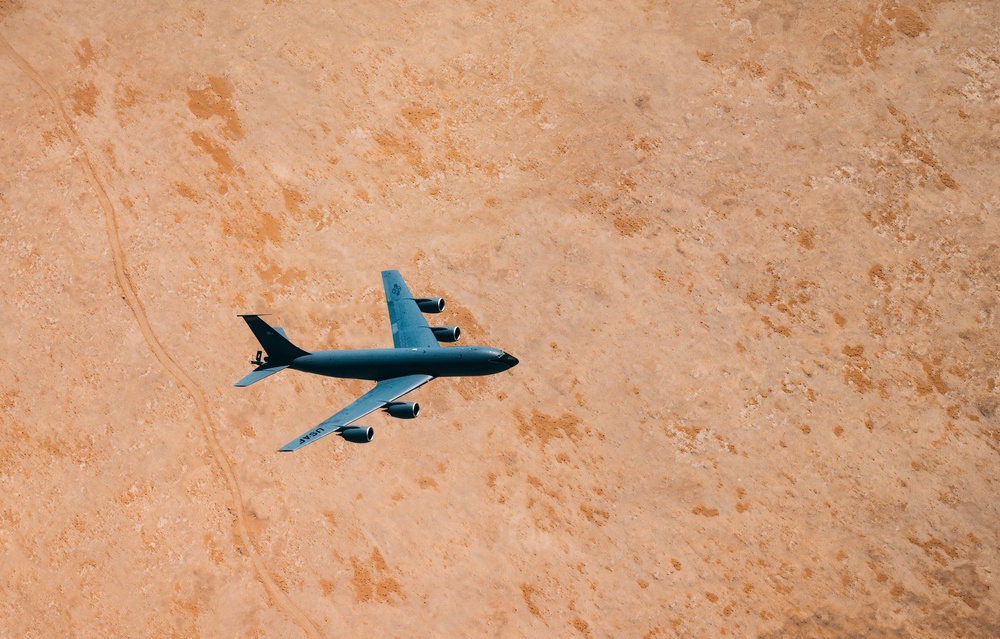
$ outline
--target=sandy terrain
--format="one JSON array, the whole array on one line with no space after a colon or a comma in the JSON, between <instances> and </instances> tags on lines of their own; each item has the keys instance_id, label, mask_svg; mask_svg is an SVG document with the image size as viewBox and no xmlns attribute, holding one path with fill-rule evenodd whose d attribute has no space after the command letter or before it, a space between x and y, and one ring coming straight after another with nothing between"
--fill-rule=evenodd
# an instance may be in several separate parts
<instances>
[{"instance_id":1,"label":"sandy terrain","mask_svg":"<svg viewBox=\"0 0 1000 639\"><path fill-rule=\"evenodd\" d=\"M1000 5L993 1L757 2L380 3L319 1L127 3L0 0L0 352L0 637L999 637L1000 626L998 283L1000 279L1000 43ZM414 292L448 299L441 323L461 325L465 343L496 345L522 360L511 372L483 379L436 381L411 395L424 409L412 423L374 414L375 442L361 447L331 437L291 455L275 449L362 393L368 384L285 372L247 389L234 388L258 345L236 313L267 312L305 349L384 346L391 343L378 272L400 268Z\"/></svg>"}]
</instances>

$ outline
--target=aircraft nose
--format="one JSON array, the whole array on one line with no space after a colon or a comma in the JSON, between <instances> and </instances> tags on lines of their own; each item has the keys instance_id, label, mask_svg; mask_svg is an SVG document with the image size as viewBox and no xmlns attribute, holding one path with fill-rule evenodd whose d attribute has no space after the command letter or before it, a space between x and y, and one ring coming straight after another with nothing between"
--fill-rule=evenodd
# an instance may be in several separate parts
<instances>
[{"instance_id":1,"label":"aircraft nose","mask_svg":"<svg viewBox=\"0 0 1000 639\"><path fill-rule=\"evenodd\" d=\"M515 366L519 363L518 359L503 351L502 354L489 360L492 363L499 364L504 366L503 370L509 369Z\"/></svg>"}]
</instances>

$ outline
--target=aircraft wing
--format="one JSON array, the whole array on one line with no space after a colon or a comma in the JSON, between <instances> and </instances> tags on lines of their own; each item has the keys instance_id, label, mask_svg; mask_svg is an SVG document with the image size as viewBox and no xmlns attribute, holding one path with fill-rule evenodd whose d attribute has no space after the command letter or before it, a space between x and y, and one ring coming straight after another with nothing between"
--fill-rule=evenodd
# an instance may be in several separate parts
<instances>
[{"instance_id":1,"label":"aircraft wing","mask_svg":"<svg viewBox=\"0 0 1000 639\"><path fill-rule=\"evenodd\" d=\"M355 421L381 408L433 379L432 375L410 375L381 381L372 389L346 407L312 429L279 449L282 453L296 450L331 433L340 432Z\"/></svg>"},{"instance_id":2,"label":"aircraft wing","mask_svg":"<svg viewBox=\"0 0 1000 639\"><path fill-rule=\"evenodd\" d=\"M398 271L391 270L382 272L385 295L392 329L393 340L395 348L435 348L440 346L438 342L402 277Z\"/></svg>"}]
</instances>

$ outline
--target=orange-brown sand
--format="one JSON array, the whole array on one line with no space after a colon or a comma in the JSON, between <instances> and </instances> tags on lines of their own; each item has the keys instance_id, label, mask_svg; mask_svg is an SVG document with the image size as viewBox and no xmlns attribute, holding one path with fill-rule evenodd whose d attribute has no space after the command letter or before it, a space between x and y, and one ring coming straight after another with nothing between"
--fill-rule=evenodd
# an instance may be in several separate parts
<instances>
[{"instance_id":1,"label":"orange-brown sand","mask_svg":"<svg viewBox=\"0 0 1000 639\"><path fill-rule=\"evenodd\" d=\"M1000 309L1000 44L1000 5L989 0L813 3L777 0L523 3L286 1L137 3L0 0L0 612L0 637L982 637L999 637ZM370 416L377 437L364 447L330 437L290 455L275 450L361 394L369 385L286 372L246 389L233 388L258 346L236 313L266 312L306 349L376 347L392 343L378 271L398 267L415 293L448 299L441 323L461 325L465 343L503 347L522 361L512 372L488 378L438 380L409 396L424 408L414 422Z\"/></svg>"}]
</instances>

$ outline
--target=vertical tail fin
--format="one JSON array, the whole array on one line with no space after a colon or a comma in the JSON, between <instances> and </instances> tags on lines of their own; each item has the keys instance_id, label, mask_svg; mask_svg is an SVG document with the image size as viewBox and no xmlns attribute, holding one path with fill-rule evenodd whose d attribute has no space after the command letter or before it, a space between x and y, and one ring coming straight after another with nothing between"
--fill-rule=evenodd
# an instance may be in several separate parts
<instances>
[{"instance_id":1,"label":"vertical tail fin","mask_svg":"<svg viewBox=\"0 0 1000 639\"><path fill-rule=\"evenodd\" d=\"M297 357L309 354L308 352L292 344L281 329L271 327L256 314L244 314L239 316L243 318L268 355L268 364L272 366L285 365L289 364Z\"/></svg>"}]
</instances>

